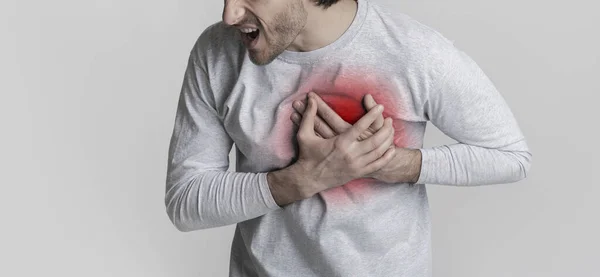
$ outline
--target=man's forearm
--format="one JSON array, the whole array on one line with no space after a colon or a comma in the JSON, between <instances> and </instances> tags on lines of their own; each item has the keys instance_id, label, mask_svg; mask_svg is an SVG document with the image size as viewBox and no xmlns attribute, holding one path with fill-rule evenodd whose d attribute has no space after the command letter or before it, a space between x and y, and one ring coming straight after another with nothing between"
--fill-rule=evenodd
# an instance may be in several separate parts
<instances>
[{"instance_id":1,"label":"man's forearm","mask_svg":"<svg viewBox=\"0 0 600 277\"><path fill-rule=\"evenodd\" d=\"M242 172L232 172L223 170L203 170L186 180L175 173L187 173L191 171L177 170L169 171L172 177L167 179L167 188L165 198L167 214L177 229L185 232L224 226L252 219L279 208L269 192L266 174L262 173Z\"/></svg>"},{"instance_id":2,"label":"man's forearm","mask_svg":"<svg viewBox=\"0 0 600 277\"><path fill-rule=\"evenodd\" d=\"M302 170L296 163L285 168L267 173L267 180L273 197L276 203L281 207L299 200L308 198L318 192L318 188L310 187L303 176ZM391 183L416 183L420 175L422 158L420 150L416 149L398 148L397 146L395 158L385 167L375 173L372 177Z\"/></svg>"},{"instance_id":3,"label":"man's forearm","mask_svg":"<svg viewBox=\"0 0 600 277\"><path fill-rule=\"evenodd\" d=\"M309 197L315 193L308 191L307 187L302 185L303 181L302 174L300 173L297 165L295 164L279 170L269 172L267 175L267 180L273 197L276 203L281 207L299 200L301 200Z\"/></svg>"},{"instance_id":4,"label":"man's forearm","mask_svg":"<svg viewBox=\"0 0 600 277\"><path fill-rule=\"evenodd\" d=\"M418 149L413 149L396 147L395 155L392 161L391 161L383 168L368 177L370 177L389 183L415 183L418 181L421 171L422 160L421 151Z\"/></svg>"},{"instance_id":5,"label":"man's forearm","mask_svg":"<svg viewBox=\"0 0 600 277\"><path fill-rule=\"evenodd\" d=\"M422 158L421 151L417 149L408 149L408 156L405 161L408 161L406 168L406 178L405 182L412 183L416 183L419 178L421 169L422 162Z\"/></svg>"},{"instance_id":6,"label":"man's forearm","mask_svg":"<svg viewBox=\"0 0 600 277\"><path fill-rule=\"evenodd\" d=\"M526 177L531 166L532 155L524 139L502 147L495 148L475 146L461 143L439 146L431 148L423 149L423 166L421 175L418 181L422 183L442 185L472 186L494 184L503 184L515 182L523 179Z\"/></svg>"}]
</instances>

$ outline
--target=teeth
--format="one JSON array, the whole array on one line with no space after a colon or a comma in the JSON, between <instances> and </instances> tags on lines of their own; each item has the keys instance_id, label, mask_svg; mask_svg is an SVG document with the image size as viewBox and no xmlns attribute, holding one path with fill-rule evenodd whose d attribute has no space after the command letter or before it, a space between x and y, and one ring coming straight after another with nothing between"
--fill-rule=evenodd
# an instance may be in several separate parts
<instances>
[{"instance_id":1,"label":"teeth","mask_svg":"<svg viewBox=\"0 0 600 277\"><path fill-rule=\"evenodd\" d=\"M250 33L255 31L258 29L250 28L244 28L240 29L241 32L246 33Z\"/></svg>"}]
</instances>

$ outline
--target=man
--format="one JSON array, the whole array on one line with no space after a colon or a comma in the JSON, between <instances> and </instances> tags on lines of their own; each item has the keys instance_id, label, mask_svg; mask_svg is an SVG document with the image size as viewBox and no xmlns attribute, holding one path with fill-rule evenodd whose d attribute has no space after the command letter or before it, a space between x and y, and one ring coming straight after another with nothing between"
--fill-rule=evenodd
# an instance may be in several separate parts
<instances>
[{"instance_id":1,"label":"man","mask_svg":"<svg viewBox=\"0 0 600 277\"><path fill-rule=\"evenodd\" d=\"M431 226L425 184L468 186L515 182L526 177L532 156L513 114L492 83L473 61L439 33L401 13L389 12L366 0L225 0L223 21L206 28L192 49L181 93L170 147L165 201L169 217L180 231L192 231L237 223L231 249L230 276L431 276ZM458 143L422 149L427 120ZM234 142L237 156L236 172L228 172L228 154Z\"/></svg>"}]
</instances>

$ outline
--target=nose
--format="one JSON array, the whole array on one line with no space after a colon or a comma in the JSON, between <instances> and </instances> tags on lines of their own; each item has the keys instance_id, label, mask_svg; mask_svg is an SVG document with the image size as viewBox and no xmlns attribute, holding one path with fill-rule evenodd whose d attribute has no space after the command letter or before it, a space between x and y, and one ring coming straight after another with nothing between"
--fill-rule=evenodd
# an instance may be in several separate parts
<instances>
[{"instance_id":1,"label":"nose","mask_svg":"<svg viewBox=\"0 0 600 277\"><path fill-rule=\"evenodd\" d=\"M239 3L239 0L225 0L225 5L223 11L222 18L223 22L227 24L228 25L233 25L237 23L243 18L245 11L244 7Z\"/></svg>"}]
</instances>

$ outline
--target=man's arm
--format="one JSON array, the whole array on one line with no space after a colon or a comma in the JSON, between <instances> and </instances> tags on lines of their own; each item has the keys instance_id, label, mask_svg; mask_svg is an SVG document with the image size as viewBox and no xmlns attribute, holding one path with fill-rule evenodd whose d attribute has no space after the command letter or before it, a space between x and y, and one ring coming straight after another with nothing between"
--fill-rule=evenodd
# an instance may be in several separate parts
<instances>
[{"instance_id":1,"label":"man's arm","mask_svg":"<svg viewBox=\"0 0 600 277\"><path fill-rule=\"evenodd\" d=\"M377 105L348 129L336 136L328 138L317 136L314 130L317 116L317 97L309 97L308 105L303 114L297 134L299 149L298 160L289 167L275 172L269 173L268 178L274 197L279 205L284 205L297 200L298 194L305 199L321 191L338 186L355 179L364 177L377 171L390 162L394 155L395 149L393 142L393 128L391 119L384 120L382 126L371 136L363 140L359 140L360 136L381 117L383 106ZM291 191L289 184L293 184Z\"/></svg>"},{"instance_id":2,"label":"man's arm","mask_svg":"<svg viewBox=\"0 0 600 277\"><path fill-rule=\"evenodd\" d=\"M214 101L205 71L199 66L192 53L189 59L179 100L174 127L170 143L165 200L166 209L169 217L179 231L190 231L227 225L251 219L280 208L272 197L267 180L267 173L253 173L227 172L229 165L229 155L233 142L224 129L219 115L216 110Z\"/></svg>"},{"instance_id":3,"label":"man's arm","mask_svg":"<svg viewBox=\"0 0 600 277\"><path fill-rule=\"evenodd\" d=\"M483 71L469 56L453 46L449 51L445 75L437 81L437 85L425 93L421 104L426 117L445 134L458 142L453 144L421 149L422 157L421 172L417 183L469 186L476 185L496 184L516 182L526 177L531 165L532 156L525 139L509 106Z\"/></svg>"},{"instance_id":4,"label":"man's arm","mask_svg":"<svg viewBox=\"0 0 600 277\"><path fill-rule=\"evenodd\" d=\"M179 101L174 128L170 144L166 188L165 203L169 217L175 226L182 231L189 231L217 227L236 223L258 217L292 202L309 197L318 192L372 172L379 169L390 161L393 154L393 129L389 121L379 131L363 142L358 142L356 138L383 111L375 109L349 129L346 133L329 140L317 137L314 133L314 121L306 121L298 136L298 143L300 150L299 158L292 166L271 173L265 172L258 173L226 172L229 165L228 155L233 143L224 128L213 97L205 70L201 68L192 54L189 60ZM316 105L312 111L316 115Z\"/></svg>"},{"instance_id":5,"label":"man's arm","mask_svg":"<svg viewBox=\"0 0 600 277\"><path fill-rule=\"evenodd\" d=\"M420 175L421 163L421 152L417 149L411 149L399 147L395 147L394 155L391 161L379 170L367 175L366 177L374 178L389 183L416 183ZM315 120L315 132L320 136L326 138L334 137L350 128L351 124L345 121L314 92L308 93L317 100L318 112L318 116ZM359 136L359 140L363 140L369 138L383 126L384 119L381 115L368 129ZM305 104L301 101L297 101L292 105L296 111L290 118L294 124L299 125L302 118L302 114L305 110ZM363 97L363 106L368 112L377 105L377 104L371 95L368 94Z\"/></svg>"},{"instance_id":6,"label":"man's arm","mask_svg":"<svg viewBox=\"0 0 600 277\"><path fill-rule=\"evenodd\" d=\"M490 80L473 60L460 50L452 47L446 74L438 80L437 86L418 97L417 104L422 105L419 110L423 110L432 123L447 135L459 143L423 149L396 148L394 159L379 171L372 173L371 177L390 183L421 183L455 185L482 185L514 182L525 178L531 165L532 155L513 115L508 106ZM315 127L315 131L325 137L334 136L348 128L349 124L342 119L323 101L317 96L319 107L319 123ZM292 121L297 124L304 107L301 102L296 102L294 106L298 113L292 115ZM364 99L364 107L368 110L377 104L368 94ZM371 136L367 131L365 137Z\"/></svg>"}]
</instances>

